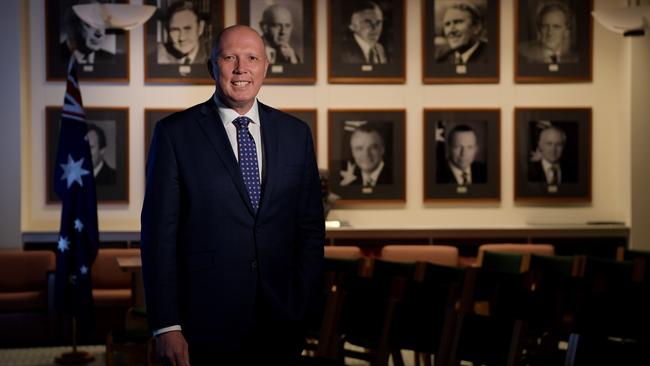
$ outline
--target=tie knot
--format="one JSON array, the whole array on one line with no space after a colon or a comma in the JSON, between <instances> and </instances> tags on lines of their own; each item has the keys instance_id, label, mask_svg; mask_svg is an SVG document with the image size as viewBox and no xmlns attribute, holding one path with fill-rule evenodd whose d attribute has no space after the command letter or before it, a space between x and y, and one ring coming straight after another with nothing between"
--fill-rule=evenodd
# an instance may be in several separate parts
<instances>
[{"instance_id":1,"label":"tie knot","mask_svg":"<svg viewBox=\"0 0 650 366\"><path fill-rule=\"evenodd\" d=\"M234 120L233 123L238 129L247 129L249 124L251 121L248 117L242 116L243 117L239 117Z\"/></svg>"}]
</instances>

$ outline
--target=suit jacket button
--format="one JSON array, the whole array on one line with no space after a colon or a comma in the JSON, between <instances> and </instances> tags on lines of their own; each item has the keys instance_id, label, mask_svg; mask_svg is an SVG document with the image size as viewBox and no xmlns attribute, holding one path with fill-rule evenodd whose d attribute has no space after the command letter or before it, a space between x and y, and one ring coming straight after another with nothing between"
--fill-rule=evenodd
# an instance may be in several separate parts
<instances>
[{"instance_id":1,"label":"suit jacket button","mask_svg":"<svg viewBox=\"0 0 650 366\"><path fill-rule=\"evenodd\" d=\"M253 260L252 262L251 260L251 268L254 270L258 269L257 268L257 261Z\"/></svg>"}]
</instances>

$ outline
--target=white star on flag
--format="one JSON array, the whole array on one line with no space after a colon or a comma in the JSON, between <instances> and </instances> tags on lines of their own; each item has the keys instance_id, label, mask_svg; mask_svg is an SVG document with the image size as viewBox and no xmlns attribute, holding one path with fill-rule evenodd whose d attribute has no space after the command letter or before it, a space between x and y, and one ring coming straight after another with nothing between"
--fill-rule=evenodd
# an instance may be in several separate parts
<instances>
[{"instance_id":1,"label":"white star on flag","mask_svg":"<svg viewBox=\"0 0 650 366\"><path fill-rule=\"evenodd\" d=\"M65 252L65 250L69 250L69 245L70 243L66 237L60 237L59 241L58 242L58 248L61 252Z\"/></svg>"},{"instance_id":2,"label":"white star on flag","mask_svg":"<svg viewBox=\"0 0 650 366\"><path fill-rule=\"evenodd\" d=\"M84 226L82 222L77 218L74 222L74 226L76 231L81 232L83 230Z\"/></svg>"},{"instance_id":3,"label":"white star on flag","mask_svg":"<svg viewBox=\"0 0 650 366\"><path fill-rule=\"evenodd\" d=\"M80 273L83 275L87 274L89 269L84 265L83 264L80 268Z\"/></svg>"},{"instance_id":4,"label":"white star on flag","mask_svg":"<svg viewBox=\"0 0 650 366\"><path fill-rule=\"evenodd\" d=\"M68 155L68 164L60 164L64 171L61 180L67 180L67 189L74 183L72 182L77 182L81 186L83 186L82 180L81 178L85 175L91 174L89 171L82 168L82 165L84 161L84 157L77 161L74 161L71 155Z\"/></svg>"}]
</instances>

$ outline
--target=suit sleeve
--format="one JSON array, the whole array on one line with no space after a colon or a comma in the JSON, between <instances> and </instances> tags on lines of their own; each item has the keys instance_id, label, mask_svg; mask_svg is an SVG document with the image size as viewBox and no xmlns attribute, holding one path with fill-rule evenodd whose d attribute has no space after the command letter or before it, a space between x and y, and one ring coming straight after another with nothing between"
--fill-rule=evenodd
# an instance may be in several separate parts
<instances>
[{"instance_id":1,"label":"suit sleeve","mask_svg":"<svg viewBox=\"0 0 650 366\"><path fill-rule=\"evenodd\" d=\"M180 193L177 161L171 140L163 122L159 122L156 127L148 156L146 180L146 188L141 217L141 250L143 275L149 325L152 330L180 324L178 293L178 268L176 256L177 248L177 234L179 222L180 200Z\"/></svg>"},{"instance_id":2,"label":"suit sleeve","mask_svg":"<svg viewBox=\"0 0 650 366\"><path fill-rule=\"evenodd\" d=\"M325 238L324 215L321 194L320 182L311 133L307 129L306 150L306 165L304 170L303 183L299 208L298 216L298 246L299 250L298 271L298 280L304 295L304 307L300 313L305 317L312 316L316 304L315 302L322 286L323 263L324 251L323 247Z\"/></svg>"}]
</instances>

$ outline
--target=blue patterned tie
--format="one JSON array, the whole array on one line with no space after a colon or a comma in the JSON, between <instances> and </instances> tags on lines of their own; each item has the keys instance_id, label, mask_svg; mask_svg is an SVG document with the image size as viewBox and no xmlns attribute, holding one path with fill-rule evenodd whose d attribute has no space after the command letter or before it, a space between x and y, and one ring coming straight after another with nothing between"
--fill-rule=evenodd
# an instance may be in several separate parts
<instances>
[{"instance_id":1,"label":"blue patterned tie","mask_svg":"<svg viewBox=\"0 0 650 366\"><path fill-rule=\"evenodd\" d=\"M257 211L259 204L261 193L260 181L256 146L253 137L250 133L248 127L251 120L246 117L238 117L233 122L237 129L237 135L239 155L239 164L245 186L246 186L253 209Z\"/></svg>"}]
</instances>

